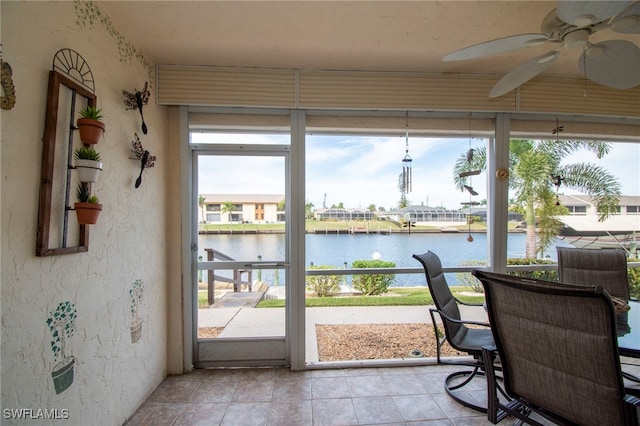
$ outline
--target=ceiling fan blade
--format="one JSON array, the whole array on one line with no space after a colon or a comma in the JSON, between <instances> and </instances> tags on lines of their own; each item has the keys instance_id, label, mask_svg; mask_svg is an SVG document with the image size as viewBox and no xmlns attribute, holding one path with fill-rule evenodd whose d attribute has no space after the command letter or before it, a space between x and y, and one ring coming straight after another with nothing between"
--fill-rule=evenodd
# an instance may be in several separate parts
<instances>
[{"instance_id":1,"label":"ceiling fan blade","mask_svg":"<svg viewBox=\"0 0 640 426\"><path fill-rule=\"evenodd\" d=\"M629 89L640 84L640 49L635 44L628 41L620 40L611 40L602 42L590 47L581 56L579 62L580 71L590 80L605 86L617 89ZM585 66L585 57L586 59L586 69Z\"/></svg>"},{"instance_id":2,"label":"ceiling fan blade","mask_svg":"<svg viewBox=\"0 0 640 426\"><path fill-rule=\"evenodd\" d=\"M481 43L452 52L443 57L443 61L447 62L472 59L495 55L510 52L528 47L537 46L546 43L550 38L543 34L530 33L532 34L523 34L505 37Z\"/></svg>"},{"instance_id":3,"label":"ceiling fan blade","mask_svg":"<svg viewBox=\"0 0 640 426\"><path fill-rule=\"evenodd\" d=\"M556 13L559 19L569 24L574 25L579 27L583 27L606 20L617 15L630 5L632 1L602 1L580 0L561 0L557 7Z\"/></svg>"},{"instance_id":4,"label":"ceiling fan blade","mask_svg":"<svg viewBox=\"0 0 640 426\"><path fill-rule=\"evenodd\" d=\"M621 33L636 34L640 34L640 0L633 3L614 18L611 22L611 29L616 32Z\"/></svg>"},{"instance_id":5,"label":"ceiling fan blade","mask_svg":"<svg viewBox=\"0 0 640 426\"><path fill-rule=\"evenodd\" d=\"M559 56L558 51L552 51L524 63L515 68L503 77L492 89L489 95L490 99L501 96L518 87L539 74L556 61Z\"/></svg>"}]
</instances>

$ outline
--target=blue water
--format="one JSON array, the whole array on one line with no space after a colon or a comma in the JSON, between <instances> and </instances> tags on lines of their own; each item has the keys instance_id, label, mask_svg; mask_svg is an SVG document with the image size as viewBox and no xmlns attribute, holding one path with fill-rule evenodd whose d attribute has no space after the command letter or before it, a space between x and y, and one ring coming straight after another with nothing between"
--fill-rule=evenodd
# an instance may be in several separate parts
<instances>
[{"instance_id":1,"label":"blue water","mask_svg":"<svg viewBox=\"0 0 640 426\"><path fill-rule=\"evenodd\" d=\"M428 234L397 234L383 235L377 234L339 235L307 234L305 238L306 250L305 266L316 265L327 265L337 268L344 268L344 262L349 268L354 260L372 259L375 252L379 253L381 260L394 262L397 267L421 267L412 256L430 250L437 254L445 267L457 266L469 261L487 261L488 251L486 233L473 233L474 242L467 242L467 233L430 233ZM285 235L281 234L262 234L258 235L199 235L199 254L206 260L204 248L213 248L238 260L256 261L260 255L263 261L284 260ZM525 247L525 233L509 233L507 244L509 258L523 258ZM396 275L394 285L416 285L416 281L421 279L416 275ZM272 283L283 284L284 275L280 272L276 278L273 271L264 270L260 273L263 280ZM556 260L555 245L546 254L551 260ZM451 285L455 284L455 275L447 278Z\"/></svg>"}]
</instances>

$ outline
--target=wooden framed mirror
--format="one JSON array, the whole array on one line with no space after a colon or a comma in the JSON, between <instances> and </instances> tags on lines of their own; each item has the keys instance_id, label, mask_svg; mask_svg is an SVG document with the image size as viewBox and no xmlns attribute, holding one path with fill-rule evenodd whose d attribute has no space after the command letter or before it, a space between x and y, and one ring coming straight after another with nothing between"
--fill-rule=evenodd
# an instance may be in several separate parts
<instances>
[{"instance_id":1,"label":"wooden framed mirror","mask_svg":"<svg viewBox=\"0 0 640 426\"><path fill-rule=\"evenodd\" d=\"M75 195L75 189L78 183L77 176L73 173L72 160L74 148L75 120L77 113L77 103L81 104L79 110L88 106L96 106L97 98L95 94L82 85L53 69L49 75L41 170L38 217L36 241L36 256L46 256L78 253L88 251L89 243L89 226L78 224L71 205L71 197Z\"/></svg>"}]
</instances>

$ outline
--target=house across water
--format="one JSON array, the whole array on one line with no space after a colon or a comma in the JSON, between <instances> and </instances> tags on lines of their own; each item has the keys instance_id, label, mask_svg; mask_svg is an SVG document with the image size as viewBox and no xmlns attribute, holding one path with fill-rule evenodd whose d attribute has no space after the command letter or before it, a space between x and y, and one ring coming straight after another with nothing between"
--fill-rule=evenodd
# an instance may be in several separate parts
<instances>
[{"instance_id":1,"label":"house across water","mask_svg":"<svg viewBox=\"0 0 640 426\"><path fill-rule=\"evenodd\" d=\"M578 247L601 248L623 248L628 251L630 255L638 256L640 247L640 196L620 196L617 212L601 222L598 219L598 214L595 206L592 202L590 197L581 195L559 195L558 202L569 209L569 214L558 217L563 224L560 234L560 238L569 244Z\"/></svg>"},{"instance_id":2,"label":"house across water","mask_svg":"<svg viewBox=\"0 0 640 426\"><path fill-rule=\"evenodd\" d=\"M284 222L285 218L285 196L282 194L201 194L200 197L198 218L200 223L212 223L216 224L225 223L271 223Z\"/></svg>"}]
</instances>

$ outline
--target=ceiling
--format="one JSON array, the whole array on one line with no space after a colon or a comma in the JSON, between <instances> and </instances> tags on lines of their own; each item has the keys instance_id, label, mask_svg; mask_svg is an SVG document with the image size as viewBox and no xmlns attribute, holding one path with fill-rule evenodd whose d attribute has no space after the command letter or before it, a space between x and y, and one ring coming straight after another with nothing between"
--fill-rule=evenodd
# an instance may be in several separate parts
<instances>
[{"instance_id":1,"label":"ceiling","mask_svg":"<svg viewBox=\"0 0 640 426\"><path fill-rule=\"evenodd\" d=\"M114 24L152 63L324 70L404 71L438 73L475 73L503 75L519 64L554 49L557 45L550 43L488 58L444 63L441 58L449 52L491 39L524 33L539 33L541 20L557 6L557 1L239 1L103 1L96 4L111 17ZM582 49L570 50L561 47L559 59L541 75L582 79L577 63ZM640 46L640 35L617 34L607 29L592 35L590 41L594 43L610 39L629 40Z\"/></svg>"}]
</instances>

